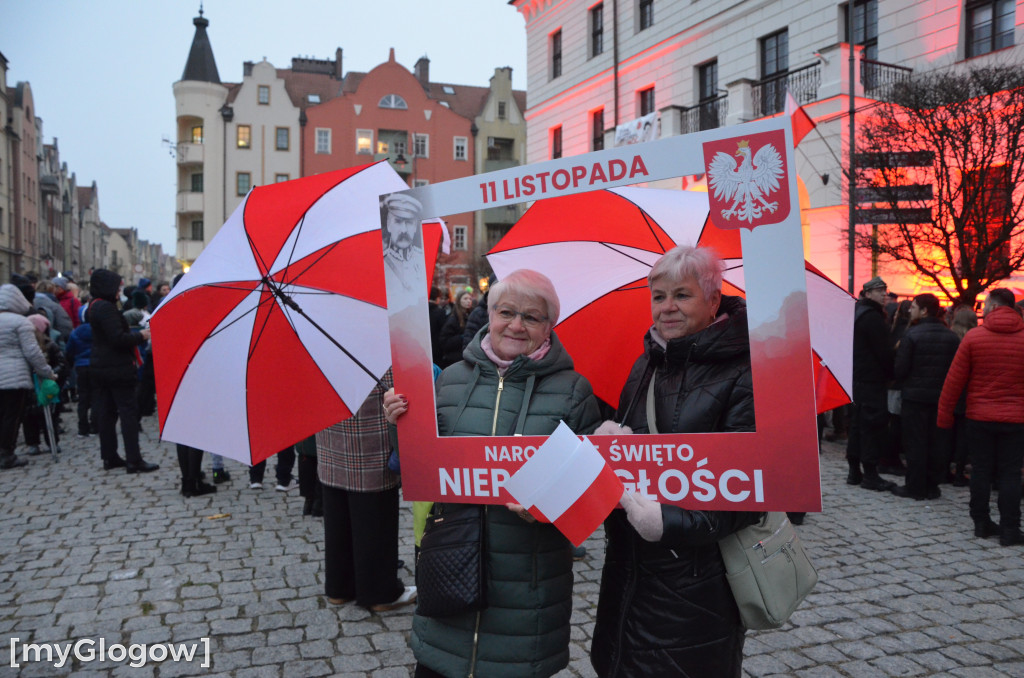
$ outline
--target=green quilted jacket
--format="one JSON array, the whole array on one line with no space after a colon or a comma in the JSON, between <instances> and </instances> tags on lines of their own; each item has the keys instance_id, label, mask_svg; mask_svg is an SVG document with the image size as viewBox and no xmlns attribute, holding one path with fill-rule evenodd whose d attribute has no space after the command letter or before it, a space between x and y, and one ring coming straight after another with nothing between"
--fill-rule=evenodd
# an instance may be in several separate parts
<instances>
[{"instance_id":1,"label":"green quilted jacket","mask_svg":"<svg viewBox=\"0 0 1024 678\"><path fill-rule=\"evenodd\" d=\"M568 665L572 585L571 543L550 524L528 523L501 506L486 507L487 609L482 612L436 619L415 615L410 642L418 662L449 677L511 678L548 677ZM512 435L550 435L562 419L575 433L591 433L600 422L598 406L586 378L572 370L572 361L553 332L550 352L538 362L519 356L500 380L496 367L481 350L480 340L486 333L485 327L464 351L464 360L447 368L436 381L439 427L442 435Z\"/></svg>"}]
</instances>

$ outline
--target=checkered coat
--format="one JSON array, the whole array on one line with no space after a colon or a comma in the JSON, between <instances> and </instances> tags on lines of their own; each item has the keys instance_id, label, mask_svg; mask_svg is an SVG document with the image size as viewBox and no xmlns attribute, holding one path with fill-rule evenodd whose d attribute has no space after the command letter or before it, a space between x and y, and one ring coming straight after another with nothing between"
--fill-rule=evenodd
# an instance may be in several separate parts
<instances>
[{"instance_id":1,"label":"checkered coat","mask_svg":"<svg viewBox=\"0 0 1024 678\"><path fill-rule=\"evenodd\" d=\"M318 475L322 483L330 487L359 492L377 492L400 486L400 477L387 469L387 461L392 449L387 423L383 413L383 392L394 385L390 368L382 380L384 388L379 385L375 386L355 415L316 434L317 460Z\"/></svg>"}]
</instances>

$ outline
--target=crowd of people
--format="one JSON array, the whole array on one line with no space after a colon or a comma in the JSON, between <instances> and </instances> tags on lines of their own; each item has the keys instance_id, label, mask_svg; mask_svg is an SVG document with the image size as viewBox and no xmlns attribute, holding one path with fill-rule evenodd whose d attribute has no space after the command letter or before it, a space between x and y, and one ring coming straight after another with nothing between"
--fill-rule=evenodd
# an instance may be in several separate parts
<instances>
[{"instance_id":1,"label":"crowd of people","mask_svg":"<svg viewBox=\"0 0 1024 678\"><path fill-rule=\"evenodd\" d=\"M536 271L519 270L491 285L485 294L431 292L430 319L435 365L437 419L441 436L550 435L562 420L580 435L755 431L750 352L744 299L722 294L721 262L711 250L682 246L663 254L648 275L652 322L615 409L599 402L553 329L561 315L559 298L550 280ZM1024 543L1020 528L1021 474L1024 451L1024 319L1009 290L989 291L981 326L972 307L944 309L931 293L896 304L881 277L866 282L855 308L852 404L831 413L836 433L847 427L848 483L914 500L937 499L942 483L970 484L970 512L978 538L998 537L1004 547ZM138 441L140 415L152 411L148 316L171 287L143 281L126 290L119 275L98 269L84 294L67 275L43 282L16 275L0 292L0 469L26 464L14 452L21 425L30 454L41 446L39 420L29 408L38 380L54 380L78 402L79 436L98 435L103 468L144 474L159 467L142 459ZM758 512L686 511L627 492L604 524L608 541L590 660L601 678L664 675L741 675L745 632L717 544L722 538L760 520ZM297 458L305 513L323 517L325 537L324 595L331 606L353 603L378 613L416 603L417 589L402 582L397 549L401 480L394 426L411 405L405 395L395 392L390 371L352 416L277 454L277 490L288 491ZM568 665L574 553L571 543L550 523L537 522L522 506L512 503L483 510L486 608L450 616L413 615L410 640L418 676L551 676ZM213 493L230 475L215 456L212 486L204 481L201 450L178 445L184 497ZM427 512L443 517L450 504L417 506L417 537ZM261 489L266 462L250 468L250 489ZM989 498L997 490L999 522L990 517ZM906 476L900 486L881 477L892 472ZM116 423L120 422L124 456L119 455Z\"/></svg>"}]
</instances>

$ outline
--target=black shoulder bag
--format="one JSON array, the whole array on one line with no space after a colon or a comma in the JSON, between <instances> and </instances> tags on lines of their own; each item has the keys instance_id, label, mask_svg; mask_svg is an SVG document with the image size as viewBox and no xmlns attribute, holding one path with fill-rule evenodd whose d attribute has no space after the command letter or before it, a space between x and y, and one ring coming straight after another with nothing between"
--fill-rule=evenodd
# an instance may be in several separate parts
<instances>
[{"instance_id":1,"label":"black shoulder bag","mask_svg":"<svg viewBox=\"0 0 1024 678\"><path fill-rule=\"evenodd\" d=\"M486 609L486 580L484 562L485 506L472 504L435 503L431 514L427 519L416 564L417 614L428 617L446 617Z\"/></svg>"}]
</instances>

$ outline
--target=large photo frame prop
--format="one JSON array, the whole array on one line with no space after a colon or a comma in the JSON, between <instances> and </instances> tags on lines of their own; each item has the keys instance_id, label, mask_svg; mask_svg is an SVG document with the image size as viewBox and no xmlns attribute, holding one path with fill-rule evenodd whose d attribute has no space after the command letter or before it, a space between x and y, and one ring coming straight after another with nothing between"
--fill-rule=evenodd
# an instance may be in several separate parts
<instances>
[{"instance_id":1,"label":"large photo frame prop","mask_svg":"<svg viewBox=\"0 0 1024 678\"><path fill-rule=\"evenodd\" d=\"M692 509L820 511L821 499L812 358L800 217L789 119L782 117L502 170L384 195L384 203L402 202L418 207L424 219L602 189L707 173L711 218L719 228L740 228L753 377L756 432L609 436L589 437L627 487L659 501ZM392 357L396 392L407 395L410 405L397 427L402 466L403 491L406 499L492 504L514 501L503 485L546 439L542 437L439 437L436 422L427 299L422 284L422 261L385 267ZM753 197L733 183L745 159L757 166L771 165L775 178ZM637 336L637 356L643 339Z\"/></svg>"}]
</instances>

